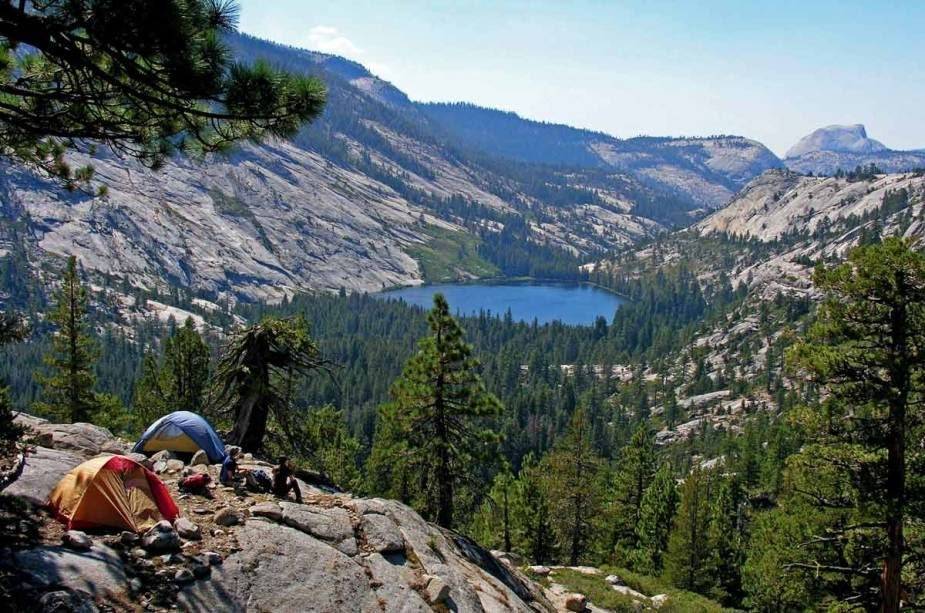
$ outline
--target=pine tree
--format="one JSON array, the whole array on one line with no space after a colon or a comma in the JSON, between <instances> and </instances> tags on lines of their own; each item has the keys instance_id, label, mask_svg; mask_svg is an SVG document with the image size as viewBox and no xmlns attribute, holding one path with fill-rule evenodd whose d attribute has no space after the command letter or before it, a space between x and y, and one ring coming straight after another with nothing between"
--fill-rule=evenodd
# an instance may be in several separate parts
<instances>
[{"instance_id":1,"label":"pine tree","mask_svg":"<svg viewBox=\"0 0 925 613\"><path fill-rule=\"evenodd\" d=\"M9 395L9 388L0 380L0 454L9 452L23 433L23 428L14 423L12 405ZM5 314L0 316L0 347L8 343L24 340L30 332L20 317Z\"/></svg>"},{"instance_id":2,"label":"pine tree","mask_svg":"<svg viewBox=\"0 0 925 613\"><path fill-rule=\"evenodd\" d=\"M514 526L513 509L515 502L517 481L506 465L495 477L491 488L486 498L473 518L471 532L475 539L481 544L492 549L500 549L507 552L513 551Z\"/></svg>"},{"instance_id":3,"label":"pine tree","mask_svg":"<svg viewBox=\"0 0 925 613\"><path fill-rule=\"evenodd\" d=\"M295 445L298 431L291 422L298 417L298 412L294 410L292 394L293 381L296 376L304 375L323 367L325 363L310 336L308 325L302 316L290 318L265 317L262 321L236 333L226 347L216 369L212 410L232 416L234 427L227 439L229 443L241 446L245 451L256 452L262 448L271 415L291 443Z\"/></svg>"},{"instance_id":4,"label":"pine tree","mask_svg":"<svg viewBox=\"0 0 925 613\"><path fill-rule=\"evenodd\" d=\"M479 466L495 460L497 452L497 437L489 430L483 428L484 418L501 414L501 405L493 395L487 392L478 373L479 363L472 355L472 348L464 341L462 328L451 315L448 303L440 293L434 296L434 306L427 316L430 334L420 341L417 352L407 363L400 378L392 385L391 393L392 401L380 408L379 419L389 425L376 432L390 437L377 438L374 445L380 447L380 454L390 455L386 450L394 445L403 443L403 457L398 457L417 477L417 505L422 512L444 527L452 528L455 522L457 497L462 488L481 488L474 478L474 472Z\"/></svg>"},{"instance_id":5,"label":"pine tree","mask_svg":"<svg viewBox=\"0 0 925 613\"><path fill-rule=\"evenodd\" d=\"M47 318L58 327L52 339L52 350L45 358L46 365L52 369L52 374L37 376L42 387L43 401L37 404L38 411L74 422L85 422L91 419L98 406L94 391L95 377L92 370L97 352L96 344L89 334L87 319L87 293L79 278L76 258L72 256L68 259L66 271L56 297L56 305Z\"/></svg>"},{"instance_id":6,"label":"pine tree","mask_svg":"<svg viewBox=\"0 0 925 613\"><path fill-rule=\"evenodd\" d=\"M528 555L536 564L542 564L552 559L554 552L554 535L549 500L545 485L544 464L537 462L532 454L528 454L523 463L519 477L515 484L515 500L512 511L516 546L514 550Z\"/></svg>"},{"instance_id":7,"label":"pine tree","mask_svg":"<svg viewBox=\"0 0 925 613\"><path fill-rule=\"evenodd\" d=\"M839 495L832 501L816 488L827 482L808 479L804 493L823 511L840 508L855 511L857 522L825 537L848 542L865 533L870 534L870 551L882 559L879 587L879 609L890 612L899 610L903 589L903 567L910 552L922 543L905 532L908 521L921 521L922 495L918 487L910 488L911 480L920 478L918 471L910 469L923 463L921 424L925 418L920 400L925 380L925 256L913 250L906 240L890 237L881 243L855 249L845 264L832 268L817 268L813 281L827 296L805 341L793 348L790 360L828 388L830 395L821 412L806 414L805 422L815 439L802 456L816 465L816 473L838 466L855 492L853 496ZM873 578L869 566L862 557L856 567L840 570L856 579ZM866 598L870 591L864 588L844 594L845 598Z\"/></svg>"},{"instance_id":8,"label":"pine tree","mask_svg":"<svg viewBox=\"0 0 925 613\"><path fill-rule=\"evenodd\" d=\"M605 557L616 556L620 558L628 556L636 547L636 530L641 518L641 509L643 496L653 479L656 469L655 450L653 436L646 425L642 424L636 430L627 446L621 451L614 476L609 505L610 509L605 515L609 529L610 536Z\"/></svg>"},{"instance_id":9,"label":"pine tree","mask_svg":"<svg viewBox=\"0 0 925 613\"><path fill-rule=\"evenodd\" d=\"M660 574L663 567L663 556L667 549L678 501L678 495L670 465L666 462L659 467L650 486L646 489L641 501L640 518L636 528L637 548L635 554L636 566L643 572L651 574Z\"/></svg>"},{"instance_id":10,"label":"pine tree","mask_svg":"<svg viewBox=\"0 0 925 613\"><path fill-rule=\"evenodd\" d=\"M302 124L315 118L324 106L325 90L323 83L315 77L283 73L265 62L237 63L223 37L236 28L238 4L227 0L161 0L154 2L0 2L0 66L4 100L0 116L0 150L65 180L69 186L89 176L85 168L74 173L62 156L67 149L85 146L88 141L107 144L152 166L158 166L175 153L225 151L233 141L294 135Z\"/></svg>"},{"instance_id":11,"label":"pine tree","mask_svg":"<svg viewBox=\"0 0 925 613\"><path fill-rule=\"evenodd\" d=\"M741 595L741 570L744 560L744 547L742 542L744 518L743 516L744 494L737 478L729 477L715 477L718 482L714 489L713 499L711 503L709 537L710 554L712 558L711 564L714 587L710 594L716 599L732 604L738 601Z\"/></svg>"},{"instance_id":12,"label":"pine tree","mask_svg":"<svg viewBox=\"0 0 925 613\"><path fill-rule=\"evenodd\" d=\"M188 317L183 326L178 329L165 344L163 364L161 369L168 406L176 410L184 410L194 412L201 412L210 372L210 353L209 348L196 329L193 319Z\"/></svg>"},{"instance_id":13,"label":"pine tree","mask_svg":"<svg viewBox=\"0 0 925 613\"><path fill-rule=\"evenodd\" d=\"M600 514L602 503L602 463L591 445L591 429L584 408L578 408L573 415L570 426L562 440L547 457L546 489L552 512L552 522L562 553L568 556L569 565L577 565L586 555L596 536L596 520Z\"/></svg>"},{"instance_id":14,"label":"pine tree","mask_svg":"<svg viewBox=\"0 0 925 613\"><path fill-rule=\"evenodd\" d=\"M140 424L148 424L170 411L181 410L199 413L203 410L210 372L210 350L196 329L192 318L187 318L183 326L174 331L164 344L163 358L159 361L153 352L147 352L143 359L141 373L135 385L133 407Z\"/></svg>"},{"instance_id":15,"label":"pine tree","mask_svg":"<svg viewBox=\"0 0 925 613\"><path fill-rule=\"evenodd\" d=\"M678 588L704 593L712 586L709 534L710 524L710 503L713 492L713 481L710 473L695 467L686 478L681 488L680 502L668 543L668 547L664 562L666 573L669 578Z\"/></svg>"}]
</instances>

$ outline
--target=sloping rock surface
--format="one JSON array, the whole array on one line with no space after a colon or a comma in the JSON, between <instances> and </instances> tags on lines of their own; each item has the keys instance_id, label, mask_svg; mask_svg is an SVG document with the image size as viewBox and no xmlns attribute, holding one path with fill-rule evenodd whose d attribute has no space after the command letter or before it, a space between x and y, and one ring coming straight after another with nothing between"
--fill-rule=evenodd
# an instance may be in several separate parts
<instances>
[{"instance_id":1,"label":"sloping rock surface","mask_svg":"<svg viewBox=\"0 0 925 613\"><path fill-rule=\"evenodd\" d=\"M176 580L180 590L178 605L188 611L377 611L413 613L439 609L457 611L553 611L540 587L465 537L428 523L409 507L392 500L359 498L305 486L305 504L231 495L243 518L243 524L223 528L234 544L223 563L210 568L197 579ZM141 563L151 565L127 546L121 554L103 543L119 540L118 530L111 535L94 535L92 549L80 552L42 543L20 543L0 553L0 567L13 568L23 576L23 585L41 595L64 589L78 592L102 602L125 602L134 595L129 559L140 557ZM93 456L92 449L106 449L118 441L100 429L38 423L52 432L89 432L76 450L39 447L28 455L22 476L4 492L40 505L59 479L77 464ZM76 439L72 435L55 437L54 445L71 446ZM440 585L439 603L427 601L434 596L433 585Z\"/></svg>"}]
</instances>

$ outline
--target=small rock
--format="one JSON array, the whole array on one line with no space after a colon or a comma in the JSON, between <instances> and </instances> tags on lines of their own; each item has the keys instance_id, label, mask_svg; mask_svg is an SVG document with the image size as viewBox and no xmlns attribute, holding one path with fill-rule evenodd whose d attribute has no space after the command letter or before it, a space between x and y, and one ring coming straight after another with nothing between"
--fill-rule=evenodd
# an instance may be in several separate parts
<instances>
[{"instance_id":1,"label":"small rock","mask_svg":"<svg viewBox=\"0 0 925 613\"><path fill-rule=\"evenodd\" d=\"M53 447L54 440L52 432L42 432L40 433L35 433L29 437L29 442L37 446L46 447Z\"/></svg>"},{"instance_id":2,"label":"small rock","mask_svg":"<svg viewBox=\"0 0 925 613\"><path fill-rule=\"evenodd\" d=\"M658 609L662 608L668 601L670 597L666 594L659 594L651 597L650 602L653 608Z\"/></svg>"},{"instance_id":3,"label":"small rock","mask_svg":"<svg viewBox=\"0 0 925 613\"><path fill-rule=\"evenodd\" d=\"M605 576L605 580L608 584L621 586L626 585L625 583L619 576L611 574L606 577Z\"/></svg>"},{"instance_id":4,"label":"small rock","mask_svg":"<svg viewBox=\"0 0 925 613\"><path fill-rule=\"evenodd\" d=\"M242 517L237 511L229 507L224 507L215 513L214 517L214 521L217 525L224 526L232 526L241 523Z\"/></svg>"},{"instance_id":5,"label":"small rock","mask_svg":"<svg viewBox=\"0 0 925 613\"><path fill-rule=\"evenodd\" d=\"M402 534L392 519L384 515L368 514L361 517L361 526L367 545L373 550L380 553L390 553L405 551L405 544Z\"/></svg>"},{"instance_id":6,"label":"small rock","mask_svg":"<svg viewBox=\"0 0 925 613\"><path fill-rule=\"evenodd\" d=\"M565 595L564 599L565 607L568 611L578 612L579 613L584 611L587 607L587 600L584 595L577 593L570 593Z\"/></svg>"},{"instance_id":7,"label":"small rock","mask_svg":"<svg viewBox=\"0 0 925 613\"><path fill-rule=\"evenodd\" d=\"M533 574L541 577L545 577L549 575L551 571L550 567L539 565L526 567L528 571Z\"/></svg>"},{"instance_id":8,"label":"small rock","mask_svg":"<svg viewBox=\"0 0 925 613\"><path fill-rule=\"evenodd\" d=\"M169 473L177 473L183 470L185 465L182 460L176 459L171 459L166 461L166 471Z\"/></svg>"},{"instance_id":9,"label":"small rock","mask_svg":"<svg viewBox=\"0 0 925 613\"><path fill-rule=\"evenodd\" d=\"M124 455L144 466L149 468L151 464L150 460L145 454L134 452L132 452Z\"/></svg>"},{"instance_id":10,"label":"small rock","mask_svg":"<svg viewBox=\"0 0 925 613\"><path fill-rule=\"evenodd\" d=\"M167 462L165 461L172 459L177 459L177 456L172 452L168 450L162 450L155 453L148 458L150 462L155 464L161 461Z\"/></svg>"},{"instance_id":11,"label":"small rock","mask_svg":"<svg viewBox=\"0 0 925 613\"><path fill-rule=\"evenodd\" d=\"M498 560L513 568L518 568L524 565L525 561L523 557L515 553L498 550L491 550L490 553Z\"/></svg>"},{"instance_id":12,"label":"small rock","mask_svg":"<svg viewBox=\"0 0 925 613\"><path fill-rule=\"evenodd\" d=\"M40 611L43 613L97 613L98 609L89 596L81 592L69 590L56 590L45 594L39 599Z\"/></svg>"},{"instance_id":13,"label":"small rock","mask_svg":"<svg viewBox=\"0 0 925 613\"><path fill-rule=\"evenodd\" d=\"M220 565L223 563L223 559L221 555L215 552L210 551L206 551L201 554L200 558L204 559L210 566Z\"/></svg>"},{"instance_id":14,"label":"small rock","mask_svg":"<svg viewBox=\"0 0 925 613\"><path fill-rule=\"evenodd\" d=\"M211 568L209 564L195 563L192 567L192 572L194 576L198 579L204 579L210 576L211 572Z\"/></svg>"},{"instance_id":15,"label":"small rock","mask_svg":"<svg viewBox=\"0 0 925 613\"><path fill-rule=\"evenodd\" d=\"M251 516L258 517L264 517L280 523L283 518L283 512L281 507L275 502L266 502L254 505L249 508Z\"/></svg>"},{"instance_id":16,"label":"small rock","mask_svg":"<svg viewBox=\"0 0 925 613\"><path fill-rule=\"evenodd\" d=\"M167 461L161 460L162 461L153 462L152 471L158 474L166 473L167 467Z\"/></svg>"},{"instance_id":17,"label":"small rock","mask_svg":"<svg viewBox=\"0 0 925 613\"><path fill-rule=\"evenodd\" d=\"M193 509L193 513L195 514L202 515L210 513L209 509L205 507L197 507Z\"/></svg>"},{"instance_id":18,"label":"small rock","mask_svg":"<svg viewBox=\"0 0 925 613\"><path fill-rule=\"evenodd\" d=\"M184 517L180 517L174 522L174 527L180 537L187 540L201 540L201 530L199 526L188 519Z\"/></svg>"},{"instance_id":19,"label":"small rock","mask_svg":"<svg viewBox=\"0 0 925 613\"><path fill-rule=\"evenodd\" d=\"M425 576L427 582L424 590L427 600L432 604L438 604L444 602L448 598L450 590L449 586L440 578L435 576Z\"/></svg>"},{"instance_id":20,"label":"small rock","mask_svg":"<svg viewBox=\"0 0 925 613\"><path fill-rule=\"evenodd\" d=\"M139 542L139 537L136 533L129 531L123 531L120 536L120 540L123 545L131 547Z\"/></svg>"},{"instance_id":21,"label":"small rock","mask_svg":"<svg viewBox=\"0 0 925 613\"><path fill-rule=\"evenodd\" d=\"M154 552L166 552L175 551L180 548L180 538L178 534L171 524L167 520L162 520L149 530L142 539L142 546L149 551Z\"/></svg>"},{"instance_id":22,"label":"small rock","mask_svg":"<svg viewBox=\"0 0 925 613\"><path fill-rule=\"evenodd\" d=\"M147 551L140 547L136 547L130 550L130 555L135 558L143 559L147 557Z\"/></svg>"},{"instance_id":23,"label":"small rock","mask_svg":"<svg viewBox=\"0 0 925 613\"><path fill-rule=\"evenodd\" d=\"M225 536L225 531L220 529L214 528L213 527L210 531L211 535L215 537Z\"/></svg>"},{"instance_id":24,"label":"small rock","mask_svg":"<svg viewBox=\"0 0 925 613\"><path fill-rule=\"evenodd\" d=\"M183 562L184 558L180 555L173 553L168 554L163 554L160 558L163 564L178 564Z\"/></svg>"},{"instance_id":25,"label":"small rock","mask_svg":"<svg viewBox=\"0 0 925 613\"><path fill-rule=\"evenodd\" d=\"M193 456L190 461L190 466L205 465L209 464L208 456L204 450L200 449Z\"/></svg>"},{"instance_id":26,"label":"small rock","mask_svg":"<svg viewBox=\"0 0 925 613\"><path fill-rule=\"evenodd\" d=\"M88 535L83 532L75 530L69 530L64 535L62 541L63 545L69 548L80 551L86 551L92 548L93 542Z\"/></svg>"},{"instance_id":27,"label":"small rock","mask_svg":"<svg viewBox=\"0 0 925 613\"><path fill-rule=\"evenodd\" d=\"M193 582L195 578L194 574L189 570L184 568L177 571L174 576L174 580L176 583L185 584Z\"/></svg>"},{"instance_id":28,"label":"small rock","mask_svg":"<svg viewBox=\"0 0 925 613\"><path fill-rule=\"evenodd\" d=\"M243 460L247 462L249 462L253 461L253 455L250 453L245 453L243 456Z\"/></svg>"}]
</instances>

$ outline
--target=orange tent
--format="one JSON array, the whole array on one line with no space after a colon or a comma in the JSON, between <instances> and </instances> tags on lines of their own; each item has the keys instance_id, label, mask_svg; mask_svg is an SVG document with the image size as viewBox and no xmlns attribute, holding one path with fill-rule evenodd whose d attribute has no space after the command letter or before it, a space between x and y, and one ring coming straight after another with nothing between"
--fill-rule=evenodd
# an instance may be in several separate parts
<instances>
[{"instance_id":1,"label":"orange tent","mask_svg":"<svg viewBox=\"0 0 925 613\"><path fill-rule=\"evenodd\" d=\"M131 458L117 455L110 455L92 459L77 466L61 479L50 495L48 504L58 520L66 524L68 528L118 528L139 532L151 527L159 520L166 519L172 522L180 513L161 479Z\"/></svg>"}]
</instances>

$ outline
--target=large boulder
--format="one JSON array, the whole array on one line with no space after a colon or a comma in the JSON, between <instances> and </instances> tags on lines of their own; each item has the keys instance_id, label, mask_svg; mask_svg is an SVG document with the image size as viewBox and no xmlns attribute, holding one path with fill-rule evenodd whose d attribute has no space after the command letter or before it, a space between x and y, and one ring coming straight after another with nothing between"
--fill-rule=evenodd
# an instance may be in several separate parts
<instances>
[{"instance_id":1,"label":"large boulder","mask_svg":"<svg viewBox=\"0 0 925 613\"><path fill-rule=\"evenodd\" d=\"M352 559L319 540L297 529L265 521L249 521L235 533L241 550L228 557L221 566L213 567L210 580L196 582L180 592L180 605L183 610L198 612L215 611L382 611L375 592L371 587L363 567Z\"/></svg>"},{"instance_id":2,"label":"large boulder","mask_svg":"<svg viewBox=\"0 0 925 613\"><path fill-rule=\"evenodd\" d=\"M3 493L24 498L35 504L45 504L51 492L63 476L86 459L73 452L41 447L37 447L34 453L26 454L25 464L22 473Z\"/></svg>"},{"instance_id":3,"label":"large boulder","mask_svg":"<svg viewBox=\"0 0 925 613\"><path fill-rule=\"evenodd\" d=\"M400 531L394 521L387 516L376 514L362 515L360 525L367 546L374 551L380 553L392 553L404 551L405 543Z\"/></svg>"},{"instance_id":4,"label":"large boulder","mask_svg":"<svg viewBox=\"0 0 925 613\"><path fill-rule=\"evenodd\" d=\"M281 506L283 510L283 522L292 527L327 542L346 555L355 555L358 549L350 517L347 511L340 507L330 507L312 506L282 501Z\"/></svg>"},{"instance_id":5,"label":"large boulder","mask_svg":"<svg viewBox=\"0 0 925 613\"><path fill-rule=\"evenodd\" d=\"M103 544L98 544L88 551L76 551L61 547L40 547L32 549L16 551L9 555L0 557L0 565L9 564L10 568L22 574L24 583L41 588L49 587L64 588L85 592L96 598L104 598L109 594L120 594L127 584L125 571L119 556L115 551Z\"/></svg>"},{"instance_id":6,"label":"large boulder","mask_svg":"<svg viewBox=\"0 0 925 613\"><path fill-rule=\"evenodd\" d=\"M40 435L51 435L52 445L55 449L63 449L75 451L88 456L98 455L103 452L120 454L126 451L125 447L108 429L89 423L53 423L28 415L20 414L13 420L20 424L27 426Z\"/></svg>"}]
</instances>

